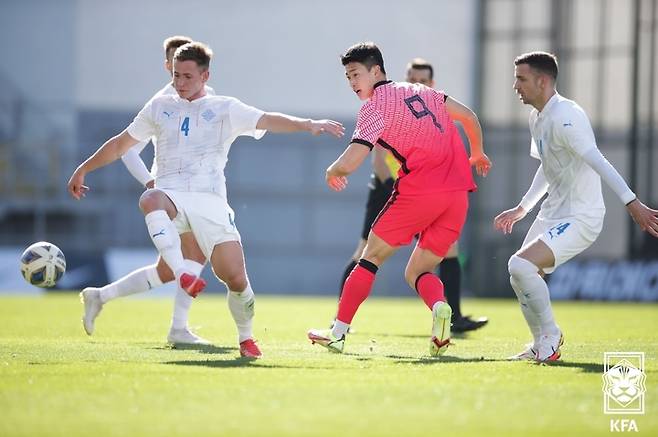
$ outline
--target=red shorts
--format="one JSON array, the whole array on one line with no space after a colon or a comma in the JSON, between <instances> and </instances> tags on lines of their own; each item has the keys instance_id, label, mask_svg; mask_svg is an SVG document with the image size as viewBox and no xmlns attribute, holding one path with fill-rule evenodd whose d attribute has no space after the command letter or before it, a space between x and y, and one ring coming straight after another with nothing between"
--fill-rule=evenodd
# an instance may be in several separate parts
<instances>
[{"instance_id":1,"label":"red shorts","mask_svg":"<svg viewBox=\"0 0 658 437\"><path fill-rule=\"evenodd\" d=\"M406 195L394 192L386 205L382 210L373 225L372 232L388 244L395 247L407 245L413 240L414 236L419 235L418 247L432 251L437 256L444 257L452 244L458 239L466 219L468 207L468 191L451 191L445 192L417 195Z\"/></svg>"}]
</instances>

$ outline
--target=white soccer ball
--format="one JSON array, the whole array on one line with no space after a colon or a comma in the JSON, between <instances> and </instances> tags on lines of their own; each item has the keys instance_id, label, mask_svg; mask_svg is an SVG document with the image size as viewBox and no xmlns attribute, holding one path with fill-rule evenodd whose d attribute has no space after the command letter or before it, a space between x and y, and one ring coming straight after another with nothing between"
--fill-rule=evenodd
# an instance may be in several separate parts
<instances>
[{"instance_id":1,"label":"white soccer ball","mask_svg":"<svg viewBox=\"0 0 658 437\"><path fill-rule=\"evenodd\" d=\"M53 287L62 276L66 269L66 261L63 252L55 245L48 242L42 241L33 244L24 251L21 257L21 271L24 278L31 284L39 287L46 288Z\"/></svg>"}]
</instances>

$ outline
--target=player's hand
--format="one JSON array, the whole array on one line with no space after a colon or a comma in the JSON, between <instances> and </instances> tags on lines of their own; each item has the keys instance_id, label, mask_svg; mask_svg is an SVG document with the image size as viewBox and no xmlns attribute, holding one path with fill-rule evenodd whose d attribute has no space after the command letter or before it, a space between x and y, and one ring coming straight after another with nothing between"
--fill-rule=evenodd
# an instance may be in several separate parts
<instances>
[{"instance_id":1,"label":"player's hand","mask_svg":"<svg viewBox=\"0 0 658 437\"><path fill-rule=\"evenodd\" d=\"M640 226L642 230L647 232L653 236L658 238L658 210L649 208L636 198L634 201L627 205L627 208L634 221Z\"/></svg>"},{"instance_id":2,"label":"player's hand","mask_svg":"<svg viewBox=\"0 0 658 437\"><path fill-rule=\"evenodd\" d=\"M517 206L517 207L507 210L501 213L495 217L494 222L494 227L501 231L505 234L509 234L512 232L513 226L516 222L524 218L527 213L521 206Z\"/></svg>"},{"instance_id":3,"label":"player's hand","mask_svg":"<svg viewBox=\"0 0 658 437\"><path fill-rule=\"evenodd\" d=\"M76 200L80 200L83 197L85 197L87 191L89 191L89 187L85 186L84 183L85 174L79 167L73 174L69 180L67 186L69 192Z\"/></svg>"},{"instance_id":4,"label":"player's hand","mask_svg":"<svg viewBox=\"0 0 658 437\"><path fill-rule=\"evenodd\" d=\"M479 154L474 154L470 157L469 161L470 165L475 167L476 173L480 176L486 177L492 165L491 161L486 154L483 153Z\"/></svg>"},{"instance_id":5,"label":"player's hand","mask_svg":"<svg viewBox=\"0 0 658 437\"><path fill-rule=\"evenodd\" d=\"M154 180L151 180L145 184L145 188L148 189L153 189L154 187Z\"/></svg>"},{"instance_id":6,"label":"player's hand","mask_svg":"<svg viewBox=\"0 0 658 437\"><path fill-rule=\"evenodd\" d=\"M331 174L327 171L326 178L326 182L329 187L333 190L338 192L341 191L347 187L348 181L347 177L343 176L336 176Z\"/></svg>"},{"instance_id":7,"label":"player's hand","mask_svg":"<svg viewBox=\"0 0 658 437\"><path fill-rule=\"evenodd\" d=\"M339 138L341 138L344 134L345 129L341 123L331 120L311 120L310 128L310 132L314 135L319 135L325 133L333 135Z\"/></svg>"}]
</instances>

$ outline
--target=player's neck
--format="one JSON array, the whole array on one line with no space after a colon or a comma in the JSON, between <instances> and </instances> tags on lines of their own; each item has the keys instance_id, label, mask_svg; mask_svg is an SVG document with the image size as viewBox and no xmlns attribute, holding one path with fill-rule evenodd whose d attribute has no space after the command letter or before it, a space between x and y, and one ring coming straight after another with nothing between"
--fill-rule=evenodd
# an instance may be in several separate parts
<instances>
[{"instance_id":1,"label":"player's neck","mask_svg":"<svg viewBox=\"0 0 658 437\"><path fill-rule=\"evenodd\" d=\"M548 102L556 93L556 91L554 87L551 91L542 96L542 97L541 101L537 104L533 105L540 113L544 108Z\"/></svg>"},{"instance_id":2,"label":"player's neck","mask_svg":"<svg viewBox=\"0 0 658 437\"><path fill-rule=\"evenodd\" d=\"M190 102L201 98L205 96L206 95L205 88L204 86L199 92L187 99Z\"/></svg>"}]
</instances>

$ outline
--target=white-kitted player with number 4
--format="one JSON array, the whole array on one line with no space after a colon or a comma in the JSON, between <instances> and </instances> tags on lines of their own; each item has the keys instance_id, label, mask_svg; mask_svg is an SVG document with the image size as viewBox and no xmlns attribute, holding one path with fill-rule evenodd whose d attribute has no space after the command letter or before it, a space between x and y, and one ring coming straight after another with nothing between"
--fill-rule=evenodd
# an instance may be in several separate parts
<instances>
[{"instance_id":1,"label":"white-kitted player with number 4","mask_svg":"<svg viewBox=\"0 0 658 437\"><path fill-rule=\"evenodd\" d=\"M260 139L266 131L279 132L307 131L313 134L328 133L341 137L344 133L343 125L334 121L302 119L278 113L267 113L247 105L232 97L207 95L204 87L209 77L209 69L212 51L202 43L194 42L179 47L174 54L174 85L177 95L162 95L154 98L146 104L126 130L106 142L89 158L79 166L69 180L68 188L73 198L80 199L85 193L84 178L87 173L117 160L129 149L139 142L154 137L156 169L154 189L149 189L141 196L139 204L145 216L148 231L155 246L164 260L174 273L179 287L195 298L205 287L205 281L186 268L183 258L179 233L191 231L217 277L226 284L228 291L228 305L237 326L241 356L259 358L261 353L253 338L252 325L254 310L254 294L248 280L239 233L235 225L234 214L227 201L224 171L231 144L239 135L246 135Z\"/></svg>"},{"instance_id":2,"label":"white-kitted player with number 4","mask_svg":"<svg viewBox=\"0 0 658 437\"><path fill-rule=\"evenodd\" d=\"M160 256L157 263L139 268L111 283L100 288L88 287L81 292L81 299L84 305L84 312L82 320L84 329L88 335L92 335L95 329L95 321L106 303L115 299L147 291L158 286L175 280L174 273ZM211 343L196 334L188 327L189 313L193 298L179 287L176 292L171 326L166 340L173 345L196 344L206 345ZM139 155L149 142L148 140L139 143L129 149L121 158L124 164L131 174L136 179L147 189L154 187L155 168L150 172ZM198 276L203 269L206 259L191 231L180 234L182 251L185 259L186 269ZM173 74L173 57L177 48L193 41L189 36L171 36L164 40L163 45L165 56L164 66L171 78ZM153 99L161 95L175 95L176 91L171 81L154 95ZM215 94L214 90L206 84L205 88L206 94Z\"/></svg>"},{"instance_id":3,"label":"white-kitted player with number 4","mask_svg":"<svg viewBox=\"0 0 658 437\"><path fill-rule=\"evenodd\" d=\"M638 199L619 174L598 149L589 120L583 109L574 102L559 95L556 90L558 67L556 56L545 52L531 52L515 58L515 77L514 88L523 103L534 106L529 121L531 136L531 155L541 162L529 189L517 207L503 212L494 219L494 226L506 234L511 232L513 225L524 217L547 192L548 194L520 249L510 259L508 265L511 284L521 305L521 309L533 336L533 341L524 351L510 358L520 360L553 361L560 358L563 341L562 332L554 320L548 288L543 276L583 251L595 241L602 229L605 210L601 188L601 177L619 197L640 227L658 238L658 211L649 208Z\"/></svg>"}]
</instances>

